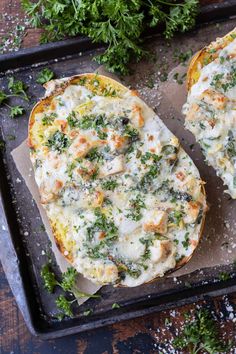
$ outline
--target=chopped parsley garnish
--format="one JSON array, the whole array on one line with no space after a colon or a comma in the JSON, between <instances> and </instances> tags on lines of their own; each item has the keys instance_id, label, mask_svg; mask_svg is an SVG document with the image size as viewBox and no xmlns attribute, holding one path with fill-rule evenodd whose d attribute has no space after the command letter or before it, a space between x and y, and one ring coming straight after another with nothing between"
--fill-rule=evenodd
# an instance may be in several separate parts
<instances>
[{"instance_id":1,"label":"chopped parsley garnish","mask_svg":"<svg viewBox=\"0 0 236 354\"><path fill-rule=\"evenodd\" d=\"M188 249L189 245L189 240L190 242L189 236L189 232L186 232L185 236L184 237L184 241L182 241L182 244L185 249Z\"/></svg>"},{"instance_id":2,"label":"chopped parsley garnish","mask_svg":"<svg viewBox=\"0 0 236 354\"><path fill-rule=\"evenodd\" d=\"M222 91L225 92L232 88L236 86L236 67L233 67L232 65L231 70L226 76L224 80L221 80L224 78L224 74L223 73L217 74L214 75L212 80L210 84L216 89L220 90L224 90Z\"/></svg>"},{"instance_id":3,"label":"chopped parsley garnish","mask_svg":"<svg viewBox=\"0 0 236 354\"><path fill-rule=\"evenodd\" d=\"M140 269L128 268L126 271L127 274L134 278L139 278L141 274L141 270Z\"/></svg>"},{"instance_id":4,"label":"chopped parsley garnish","mask_svg":"<svg viewBox=\"0 0 236 354\"><path fill-rule=\"evenodd\" d=\"M148 172L145 173L140 182L139 187L140 189L144 189L145 190L152 185L154 179L158 176L159 172L159 167L156 163L156 165L151 165Z\"/></svg>"},{"instance_id":5,"label":"chopped parsley garnish","mask_svg":"<svg viewBox=\"0 0 236 354\"><path fill-rule=\"evenodd\" d=\"M153 160L153 162L157 163L161 158L162 157L155 154L148 152L145 153L145 154L141 156L141 163L143 164L147 163L145 162L151 159Z\"/></svg>"},{"instance_id":6,"label":"chopped parsley garnish","mask_svg":"<svg viewBox=\"0 0 236 354\"><path fill-rule=\"evenodd\" d=\"M110 180L102 182L102 188L106 190L113 191L114 191L117 186L118 186L118 182L114 180Z\"/></svg>"},{"instance_id":7,"label":"chopped parsley garnish","mask_svg":"<svg viewBox=\"0 0 236 354\"><path fill-rule=\"evenodd\" d=\"M48 125L52 125L52 124L57 116L57 114L56 113L52 113L50 114L45 114L42 119L42 124L47 126Z\"/></svg>"},{"instance_id":8,"label":"chopped parsley garnish","mask_svg":"<svg viewBox=\"0 0 236 354\"><path fill-rule=\"evenodd\" d=\"M70 140L68 136L58 130L49 138L46 144L48 147L55 151L57 151L60 153L64 151L70 144Z\"/></svg>"},{"instance_id":9,"label":"chopped parsley garnish","mask_svg":"<svg viewBox=\"0 0 236 354\"><path fill-rule=\"evenodd\" d=\"M125 136L130 138L132 142L137 141L139 138L139 134L138 130L133 127L129 124L127 124L126 126L125 124L124 135Z\"/></svg>"},{"instance_id":10,"label":"chopped parsley garnish","mask_svg":"<svg viewBox=\"0 0 236 354\"><path fill-rule=\"evenodd\" d=\"M169 215L169 220L170 222L175 224L178 225L179 225L180 221L182 220L183 214L181 211L176 210L172 212Z\"/></svg>"},{"instance_id":11,"label":"chopped parsley garnish","mask_svg":"<svg viewBox=\"0 0 236 354\"><path fill-rule=\"evenodd\" d=\"M99 208L96 208L94 213L95 213L96 218L95 222L91 226L87 228L87 238L89 242L89 246L86 244L89 257L92 258L97 258L104 257L104 253L103 253L105 246L109 246L112 242L116 240L118 236L118 229L111 218L108 218L104 213L103 214ZM95 233L98 233L96 232L101 232L103 233L103 237L97 246L91 247L91 243L94 239Z\"/></svg>"},{"instance_id":12,"label":"chopped parsley garnish","mask_svg":"<svg viewBox=\"0 0 236 354\"><path fill-rule=\"evenodd\" d=\"M99 149L95 147L93 148L87 153L86 158L87 159L92 162L93 161L97 161L97 162L101 160L102 158L102 154L97 150Z\"/></svg>"},{"instance_id":13,"label":"chopped parsley garnish","mask_svg":"<svg viewBox=\"0 0 236 354\"><path fill-rule=\"evenodd\" d=\"M236 157L236 138L234 136L232 131L230 130L229 129L228 136L228 140L226 146L226 151L229 158L231 158Z\"/></svg>"},{"instance_id":14,"label":"chopped parsley garnish","mask_svg":"<svg viewBox=\"0 0 236 354\"><path fill-rule=\"evenodd\" d=\"M77 126L78 121L76 117L76 115L74 111L73 111L68 115L67 120L69 126L72 127L72 128Z\"/></svg>"},{"instance_id":15,"label":"chopped parsley garnish","mask_svg":"<svg viewBox=\"0 0 236 354\"><path fill-rule=\"evenodd\" d=\"M149 248L153 243L153 239L149 239L141 238L138 240L143 244L145 245L145 249L144 253L141 258L142 258L143 261L145 261L151 258L151 252Z\"/></svg>"},{"instance_id":16,"label":"chopped parsley garnish","mask_svg":"<svg viewBox=\"0 0 236 354\"><path fill-rule=\"evenodd\" d=\"M107 123L105 114L96 115L92 114L90 115L85 115L78 120L77 126L82 129L86 130L87 129L94 129L96 130L102 127L106 127Z\"/></svg>"},{"instance_id":17,"label":"chopped parsley garnish","mask_svg":"<svg viewBox=\"0 0 236 354\"><path fill-rule=\"evenodd\" d=\"M76 162L73 161L73 162L68 165L67 168L66 172L71 179L72 177L74 168L76 167Z\"/></svg>"},{"instance_id":18,"label":"chopped parsley garnish","mask_svg":"<svg viewBox=\"0 0 236 354\"><path fill-rule=\"evenodd\" d=\"M135 221L139 221L142 217L142 209L146 208L145 204L140 194L138 194L135 198L130 200L130 210L129 208L127 215L126 213L126 217Z\"/></svg>"}]
</instances>

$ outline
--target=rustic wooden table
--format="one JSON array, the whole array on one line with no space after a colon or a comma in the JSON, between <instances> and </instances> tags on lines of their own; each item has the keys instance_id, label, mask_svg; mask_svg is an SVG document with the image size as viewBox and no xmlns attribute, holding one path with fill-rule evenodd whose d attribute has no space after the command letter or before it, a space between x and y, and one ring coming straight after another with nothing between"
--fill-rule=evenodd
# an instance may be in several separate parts
<instances>
[{"instance_id":1,"label":"rustic wooden table","mask_svg":"<svg viewBox=\"0 0 236 354\"><path fill-rule=\"evenodd\" d=\"M225 339L236 339L236 294L221 297L213 299L209 298L202 302L181 307L174 310L165 311L129 321L124 322L90 332L50 341L44 342L34 337L30 334L18 309L3 272L0 266L0 316L1 320L0 329L0 354L40 353L44 354L59 353L65 354L84 353L90 354L103 353L141 353L145 354L152 353L177 353L171 345L171 341L179 332L184 321L184 312L192 313L197 306L207 306L214 314L219 324L221 336ZM30 29L28 25L23 13L20 8L20 1L16 0L0 0L0 37L3 41L2 51L9 51L13 47L19 45L19 42L15 43L14 38L16 34L16 26L21 25L26 28L26 34L24 37L22 29L17 31L20 38L22 37L22 47L31 47L38 44L41 30ZM231 353L236 353L236 345L232 348ZM211 1L204 0L205 4Z\"/></svg>"}]
</instances>

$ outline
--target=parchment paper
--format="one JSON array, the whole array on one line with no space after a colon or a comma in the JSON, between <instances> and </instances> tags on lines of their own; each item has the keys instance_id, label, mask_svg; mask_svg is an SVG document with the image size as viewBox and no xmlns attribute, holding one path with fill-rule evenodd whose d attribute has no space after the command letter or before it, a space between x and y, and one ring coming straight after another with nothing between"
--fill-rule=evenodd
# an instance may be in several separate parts
<instances>
[{"instance_id":1,"label":"parchment paper","mask_svg":"<svg viewBox=\"0 0 236 354\"><path fill-rule=\"evenodd\" d=\"M188 152L199 169L202 179L206 181L207 198L210 209L207 214L205 226L200 244L189 263L179 270L171 274L170 277L175 277L190 273L203 268L224 264L230 264L235 260L236 256L236 201L231 200L223 191L223 186L221 181L216 175L214 170L206 165L198 145L196 144L190 150L190 145L195 143L194 138L191 134L184 129L181 111L182 106L186 99L186 92L185 85L180 85L172 78L176 72L181 77L186 71L186 67L178 66L169 75L168 81L159 85L159 89L162 94L161 104L159 110L160 116L168 127L180 140L184 148ZM25 140L19 147L12 151L12 155L18 170L24 179L26 184L35 200L48 235L52 243L52 248L61 271L64 272L69 265L57 248L50 227L45 211L41 204L37 185L34 179L32 166L29 156L29 150ZM80 275L78 281L78 286L80 290L93 294L101 287L94 284ZM114 75L106 72L103 68L99 68L98 73L117 79ZM78 304L82 304L87 299L80 299Z\"/></svg>"}]
</instances>

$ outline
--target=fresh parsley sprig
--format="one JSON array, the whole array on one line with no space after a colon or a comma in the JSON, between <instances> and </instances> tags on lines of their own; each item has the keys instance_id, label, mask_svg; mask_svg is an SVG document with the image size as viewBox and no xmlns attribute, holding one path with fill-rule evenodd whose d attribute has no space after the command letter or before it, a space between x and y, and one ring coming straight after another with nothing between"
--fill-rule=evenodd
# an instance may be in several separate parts
<instances>
[{"instance_id":1,"label":"fresh parsley sprig","mask_svg":"<svg viewBox=\"0 0 236 354\"><path fill-rule=\"evenodd\" d=\"M47 68L45 68L41 71L40 71L37 77L36 81L37 83L42 84L42 85L51 80L55 77L55 75L53 71Z\"/></svg>"},{"instance_id":2,"label":"fresh parsley sprig","mask_svg":"<svg viewBox=\"0 0 236 354\"><path fill-rule=\"evenodd\" d=\"M51 1L41 0L34 2L30 0L21 0L23 8L29 17L31 24L35 27L43 28L44 32L41 38L42 43L63 39L68 36L74 36L80 34L88 36L93 42L100 43L105 43L107 46L105 52L95 58L98 62L105 65L110 71L125 74L128 72L127 65L133 58L137 61L148 53L143 49L141 37L145 30L151 27L155 27L162 24L164 36L169 39L178 31L184 32L194 27L199 5L199 0L150 0L146 1L142 0L82 0L78 1L56 0Z\"/></svg>"},{"instance_id":3,"label":"fresh parsley sprig","mask_svg":"<svg viewBox=\"0 0 236 354\"><path fill-rule=\"evenodd\" d=\"M18 105L14 106L11 105L6 103L10 97L19 97L27 101L30 101L26 92L27 88L28 88L26 84L20 80L16 80L13 76L8 79L8 88L10 92L11 93L7 93L2 90L0 90L0 106L3 105L9 108L10 110L10 118L14 118L23 114L25 110L22 106Z\"/></svg>"},{"instance_id":4,"label":"fresh parsley sprig","mask_svg":"<svg viewBox=\"0 0 236 354\"><path fill-rule=\"evenodd\" d=\"M86 293L79 290L76 285L76 282L78 274L76 270L71 267L67 269L67 271L62 274L62 280L58 281L55 274L51 269L50 265L48 263L42 267L41 272L41 276L43 280L45 289L50 293L53 293L56 286L59 286L63 290L72 294L75 298L72 300L68 300L64 295L60 295L55 301L58 308L63 312L59 314L60 320L65 315L73 318L72 304L78 301L79 298L87 297L90 298L100 298L100 295Z\"/></svg>"},{"instance_id":5,"label":"fresh parsley sprig","mask_svg":"<svg viewBox=\"0 0 236 354\"><path fill-rule=\"evenodd\" d=\"M196 311L194 318L192 321L188 318L183 330L182 334L174 339L173 344L175 348L182 349L186 349L188 353L192 354L196 354L202 351L209 353L209 354L228 353L232 345L232 342L225 343L220 339L219 332L215 322L211 315L210 311L207 309L202 308L202 309Z\"/></svg>"},{"instance_id":6,"label":"fresh parsley sprig","mask_svg":"<svg viewBox=\"0 0 236 354\"><path fill-rule=\"evenodd\" d=\"M29 101L28 95L27 95L26 91L28 87L27 86L24 82L20 80L16 80L14 77L10 77L8 81L8 88L12 94L12 96L16 96L15 97L19 96L27 101ZM9 95L8 96L9 98Z\"/></svg>"}]
</instances>

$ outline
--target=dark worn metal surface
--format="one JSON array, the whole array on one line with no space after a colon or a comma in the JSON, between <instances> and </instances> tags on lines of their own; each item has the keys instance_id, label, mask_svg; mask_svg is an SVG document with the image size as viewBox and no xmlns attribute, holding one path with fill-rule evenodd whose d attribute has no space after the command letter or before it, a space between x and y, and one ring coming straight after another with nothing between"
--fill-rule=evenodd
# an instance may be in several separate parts
<instances>
[{"instance_id":1,"label":"dark worn metal surface","mask_svg":"<svg viewBox=\"0 0 236 354\"><path fill-rule=\"evenodd\" d=\"M7 108L1 108L0 113L1 127L3 138L6 143L6 150L4 154L4 171L1 165L1 187L8 220L2 219L0 226L0 237L2 244L0 251L2 262L14 294L16 297L30 329L43 338L50 338L65 335L115 322L119 320L135 317L163 309L167 306L174 306L195 300L207 292L212 292L218 289L222 293L235 289L235 277L226 282L220 282L218 276L220 271L234 272L232 265L209 269L179 278L177 282L170 278L162 279L151 284L141 286L135 289L118 289L108 286L101 289L102 300L90 300L81 306L74 319L68 319L59 322L52 317L56 312L54 302L58 294L50 295L44 290L40 275L40 269L47 260L50 249L47 236L44 232L37 208L24 182L16 169L10 154L11 150L19 145L27 137L27 125L29 112L35 101L43 95L43 88L35 82L37 74L45 65L33 66L22 68L13 73L2 74L0 78L0 86L6 89L8 76L13 75L27 83L31 99L29 105L24 103L27 112L23 117L16 119L10 119ZM176 49L185 50L191 48L194 52L216 37L224 34L231 30L235 24L233 20L223 23L219 26L212 25L198 30L187 35L178 37L167 45L160 38L154 37L147 42L146 47L152 51L153 60L145 61L132 65L133 74L124 79L125 84L139 89L147 103L156 110L159 99L158 88L149 89L147 86L150 79L157 80L158 72L164 63L169 71L174 66L173 55ZM52 69L58 77L70 76L78 73L95 71L97 67L96 63L92 60L92 53L86 53L61 60L52 61L46 65ZM93 315L88 317L82 315L87 308L93 308ZM122 308L115 310L111 309L113 302L119 303ZM161 116L168 127L169 123L167 117ZM10 240L7 232L8 223L12 239ZM19 99L12 102L19 105ZM186 142L182 142L184 147L188 148ZM13 249L10 242L14 245Z\"/></svg>"}]
</instances>

